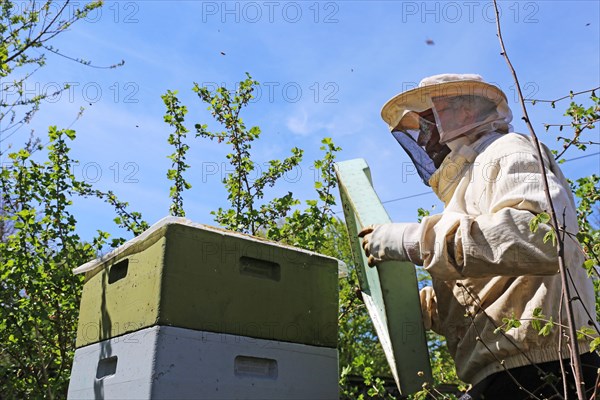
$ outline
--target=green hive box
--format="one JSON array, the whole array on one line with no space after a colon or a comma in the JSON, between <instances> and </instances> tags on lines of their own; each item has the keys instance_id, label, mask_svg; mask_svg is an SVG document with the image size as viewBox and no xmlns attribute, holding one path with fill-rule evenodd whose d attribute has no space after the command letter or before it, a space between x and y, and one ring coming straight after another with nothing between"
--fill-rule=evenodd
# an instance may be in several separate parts
<instances>
[{"instance_id":1,"label":"green hive box","mask_svg":"<svg viewBox=\"0 0 600 400\"><path fill-rule=\"evenodd\" d=\"M155 325L163 325L265 339L337 348L338 276L338 262L333 258L216 228L192 223L182 218L169 217L160 221L142 235L103 257L77 268L74 273L86 273L81 302L76 347L81 347Z\"/></svg>"}]
</instances>

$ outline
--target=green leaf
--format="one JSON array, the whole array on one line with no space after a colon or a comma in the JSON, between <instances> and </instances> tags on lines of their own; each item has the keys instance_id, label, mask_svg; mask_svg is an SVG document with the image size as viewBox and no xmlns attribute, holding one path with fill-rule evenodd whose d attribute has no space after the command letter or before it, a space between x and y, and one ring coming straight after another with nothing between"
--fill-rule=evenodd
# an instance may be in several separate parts
<instances>
[{"instance_id":1,"label":"green leaf","mask_svg":"<svg viewBox=\"0 0 600 400\"><path fill-rule=\"evenodd\" d=\"M595 340L594 338L590 344L590 351L594 352L594 351L598 350L598 349L600 345L600 337L596 337Z\"/></svg>"},{"instance_id":2,"label":"green leaf","mask_svg":"<svg viewBox=\"0 0 600 400\"><path fill-rule=\"evenodd\" d=\"M541 322L542 319L545 319L545 317L542 313L542 307L538 307L533 310L533 318L531 322L532 327L538 332L542 329Z\"/></svg>"},{"instance_id":3,"label":"green leaf","mask_svg":"<svg viewBox=\"0 0 600 400\"><path fill-rule=\"evenodd\" d=\"M539 220L538 216L534 216L530 221L529 224L529 228L531 232L535 233L537 230L539 226Z\"/></svg>"},{"instance_id":4,"label":"green leaf","mask_svg":"<svg viewBox=\"0 0 600 400\"><path fill-rule=\"evenodd\" d=\"M595 337L597 333L596 330L590 327L585 326L578 330L577 331L577 338L580 340L586 340L591 337Z\"/></svg>"},{"instance_id":5,"label":"green leaf","mask_svg":"<svg viewBox=\"0 0 600 400\"><path fill-rule=\"evenodd\" d=\"M522 324L520 320L516 319L513 314L513 317L511 318L504 317L502 320L503 324L504 330L507 331L513 328L519 328Z\"/></svg>"},{"instance_id":6,"label":"green leaf","mask_svg":"<svg viewBox=\"0 0 600 400\"><path fill-rule=\"evenodd\" d=\"M541 336L548 336L551 332L554 326L554 323L552 317L549 318L551 319L547 322L546 323L542 329L540 329L539 334Z\"/></svg>"},{"instance_id":7,"label":"green leaf","mask_svg":"<svg viewBox=\"0 0 600 400\"><path fill-rule=\"evenodd\" d=\"M588 274L588 277L592 276L595 273L594 268L596 264L595 260L593 259L588 259L584 261L583 266L586 270Z\"/></svg>"},{"instance_id":8,"label":"green leaf","mask_svg":"<svg viewBox=\"0 0 600 400\"><path fill-rule=\"evenodd\" d=\"M542 223L548 223L550 220L550 215L547 213L543 212L539 214L538 213L541 224Z\"/></svg>"},{"instance_id":9,"label":"green leaf","mask_svg":"<svg viewBox=\"0 0 600 400\"><path fill-rule=\"evenodd\" d=\"M554 246L556 246L556 241L557 239L554 230L550 230L545 234L543 238L543 242L546 243L551 239Z\"/></svg>"},{"instance_id":10,"label":"green leaf","mask_svg":"<svg viewBox=\"0 0 600 400\"><path fill-rule=\"evenodd\" d=\"M534 233L537 232L540 223L546 224L550 221L550 217L548 213L543 212L541 213L536 215L530 220L529 225L530 231Z\"/></svg>"}]
</instances>

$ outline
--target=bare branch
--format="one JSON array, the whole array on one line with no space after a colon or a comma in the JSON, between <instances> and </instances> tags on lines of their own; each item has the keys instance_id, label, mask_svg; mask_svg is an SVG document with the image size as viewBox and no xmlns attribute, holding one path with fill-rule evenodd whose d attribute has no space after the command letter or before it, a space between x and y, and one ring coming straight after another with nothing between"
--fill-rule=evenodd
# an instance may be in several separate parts
<instances>
[{"instance_id":1,"label":"bare branch","mask_svg":"<svg viewBox=\"0 0 600 400\"><path fill-rule=\"evenodd\" d=\"M581 361L579 353L579 345L576 336L576 331L571 301L570 290L567 279L566 268L564 258L564 242L557 233L557 249L560 274L564 292L564 296L567 310L567 318L569 326L569 336L572 346L571 355L578 398L580 400L585 400L584 388L584 384L582 380L582 372ZM545 172L545 168L541 146L534 129L530 121L519 81L515 70L507 54L502 35L497 0L493 1L496 14L497 33L502 51L502 55L507 63L515 82L523 114L523 118L529 130L536 149L543 179L544 189L549 208L549 212L555 230L559 226L552 198L550 194L548 180Z\"/></svg>"},{"instance_id":2,"label":"bare branch","mask_svg":"<svg viewBox=\"0 0 600 400\"><path fill-rule=\"evenodd\" d=\"M471 323L477 335L476 340L484 346L487 351L491 354L496 361L503 369L514 383L518 387L530 396L529 398L533 399L542 400L523 387L518 381L512 374L509 369L505 365L504 360L500 360L496 355L489 347L481 337L481 332L477 328L473 315L473 313L467 310L467 314L471 321ZM475 297L467 290L465 286L461 284L460 287L464 290L473 298ZM482 308L480 308L487 317L493 322L493 321Z\"/></svg>"},{"instance_id":3,"label":"bare branch","mask_svg":"<svg viewBox=\"0 0 600 400\"><path fill-rule=\"evenodd\" d=\"M530 102L534 104L539 102L540 103L555 103L562 100L569 98L572 98L577 95L593 92L600 89L600 86L593 89L586 90L578 92L575 93L571 91L568 95L552 100L532 99L524 99L525 102Z\"/></svg>"},{"instance_id":4,"label":"bare branch","mask_svg":"<svg viewBox=\"0 0 600 400\"><path fill-rule=\"evenodd\" d=\"M58 50L50 46L42 45L43 48L57 55L70 60L92 68L101 69L113 69L124 65L126 60L121 60L119 63L106 66L93 65L90 61L86 61L82 59L69 56L59 52Z\"/></svg>"}]
</instances>

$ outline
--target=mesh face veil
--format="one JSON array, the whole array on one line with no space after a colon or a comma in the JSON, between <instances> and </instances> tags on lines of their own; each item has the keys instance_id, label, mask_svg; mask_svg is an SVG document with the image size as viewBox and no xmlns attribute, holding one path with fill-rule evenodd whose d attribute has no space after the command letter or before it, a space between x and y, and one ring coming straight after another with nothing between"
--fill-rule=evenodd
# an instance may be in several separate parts
<instances>
[{"instance_id":1,"label":"mesh face veil","mask_svg":"<svg viewBox=\"0 0 600 400\"><path fill-rule=\"evenodd\" d=\"M461 136L466 135L474 137L480 133L488 131L499 131L505 134L509 129L509 123L512 119L512 115L504 100L497 102L485 97L474 95L460 95L462 96L442 97L431 97L431 104L440 137L440 143L446 143Z\"/></svg>"},{"instance_id":2,"label":"mesh face veil","mask_svg":"<svg viewBox=\"0 0 600 400\"><path fill-rule=\"evenodd\" d=\"M439 143L439 135L437 126L433 119L434 114L429 109L421 113L412 112L406 115L404 120L406 128L391 132L398 142L409 156L423 182L427 185L431 176L440 165L444 158L450 151L449 147Z\"/></svg>"}]
</instances>

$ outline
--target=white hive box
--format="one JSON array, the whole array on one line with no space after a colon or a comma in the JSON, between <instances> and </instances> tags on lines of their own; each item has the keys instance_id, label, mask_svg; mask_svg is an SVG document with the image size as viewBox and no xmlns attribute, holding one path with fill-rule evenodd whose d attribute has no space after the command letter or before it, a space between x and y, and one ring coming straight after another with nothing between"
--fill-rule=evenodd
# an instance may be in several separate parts
<instances>
[{"instance_id":1,"label":"white hive box","mask_svg":"<svg viewBox=\"0 0 600 400\"><path fill-rule=\"evenodd\" d=\"M338 399L338 370L337 349L269 340L165 326L154 326L142 330L86 346L76 350L75 357L67 399L277 399Z\"/></svg>"}]
</instances>

